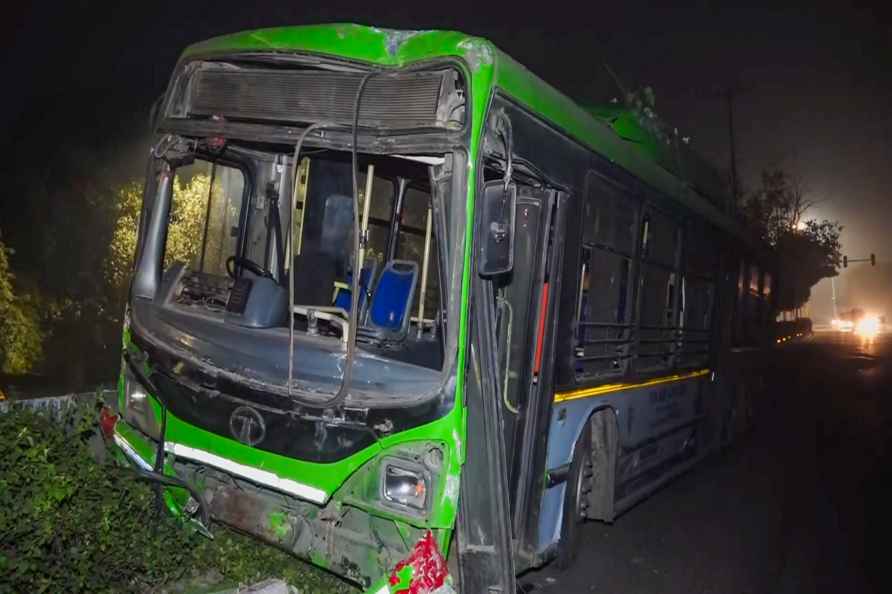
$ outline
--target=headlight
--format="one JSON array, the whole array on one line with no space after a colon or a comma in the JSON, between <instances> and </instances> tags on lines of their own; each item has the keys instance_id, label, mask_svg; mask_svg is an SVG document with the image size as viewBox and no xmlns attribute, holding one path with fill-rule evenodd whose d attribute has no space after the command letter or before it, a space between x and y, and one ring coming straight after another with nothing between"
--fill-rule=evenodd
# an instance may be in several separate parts
<instances>
[{"instance_id":1,"label":"headlight","mask_svg":"<svg viewBox=\"0 0 892 594\"><path fill-rule=\"evenodd\" d=\"M424 512L427 508L430 479L427 473L421 466L405 460L389 459L383 463L382 470L381 493L385 502L411 511Z\"/></svg>"},{"instance_id":2,"label":"headlight","mask_svg":"<svg viewBox=\"0 0 892 594\"><path fill-rule=\"evenodd\" d=\"M161 429L153 410L151 399L142 384L128 368L125 372L123 418L131 425L137 428L151 438L156 440L160 440Z\"/></svg>"},{"instance_id":3,"label":"headlight","mask_svg":"<svg viewBox=\"0 0 892 594\"><path fill-rule=\"evenodd\" d=\"M869 315L862 318L858 323L855 329L856 332L863 337L872 337L878 334L880 329L880 320L878 316Z\"/></svg>"}]
</instances>

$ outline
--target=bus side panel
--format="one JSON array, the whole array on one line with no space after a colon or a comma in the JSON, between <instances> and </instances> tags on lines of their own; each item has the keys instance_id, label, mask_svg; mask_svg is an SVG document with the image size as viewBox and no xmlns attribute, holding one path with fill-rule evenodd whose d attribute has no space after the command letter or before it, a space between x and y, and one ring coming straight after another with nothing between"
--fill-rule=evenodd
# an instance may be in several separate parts
<instances>
[{"instance_id":1,"label":"bus side panel","mask_svg":"<svg viewBox=\"0 0 892 594\"><path fill-rule=\"evenodd\" d=\"M583 397L554 403L548 438L547 469L552 473L571 464L574 446L592 414L601 409L613 409L616 415L619 441L616 488L625 483L633 486L635 492L646 490L648 484L655 484L671 472L676 463L688 458L682 454L691 451L696 423L703 415L703 400L711 390L710 378L706 375L690 379L629 388L608 394L594 397ZM542 553L559 541L565 485L565 481L547 488L541 501L538 552ZM628 488L621 491L633 494Z\"/></svg>"}]
</instances>

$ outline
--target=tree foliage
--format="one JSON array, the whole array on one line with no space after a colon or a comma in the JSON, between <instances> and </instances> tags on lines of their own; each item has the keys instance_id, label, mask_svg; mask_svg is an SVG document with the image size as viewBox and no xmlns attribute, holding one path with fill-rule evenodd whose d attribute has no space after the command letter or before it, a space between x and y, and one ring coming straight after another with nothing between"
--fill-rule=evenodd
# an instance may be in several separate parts
<instances>
[{"instance_id":1,"label":"tree foliage","mask_svg":"<svg viewBox=\"0 0 892 594\"><path fill-rule=\"evenodd\" d=\"M0 239L0 372L10 374L22 374L30 372L40 363L43 357L43 348L44 333L41 323L41 312L40 301L35 293L16 286L14 276L11 271L10 260L10 251Z\"/></svg>"},{"instance_id":2,"label":"tree foliage","mask_svg":"<svg viewBox=\"0 0 892 594\"><path fill-rule=\"evenodd\" d=\"M780 169L762 172L761 185L744 201L743 212L747 220L764 241L773 246L778 256L780 279L777 304L780 309L794 309L802 306L809 299L811 287L823 278L835 276L842 260L840 238L842 227L837 221L823 220L804 220L804 214L816 203L808 197L803 184Z\"/></svg>"},{"instance_id":3,"label":"tree foliage","mask_svg":"<svg viewBox=\"0 0 892 594\"><path fill-rule=\"evenodd\" d=\"M173 262L191 262L195 260L200 250L210 182L209 175L197 174L188 179L176 177L174 182L172 207L165 248L165 267ZM113 292L123 295L133 269L134 254L136 249L142 192L142 187L137 181L124 183L116 192L114 228L104 267L106 281ZM208 236L208 252L216 253L212 244L220 239L215 236ZM215 197L221 193L219 179L214 188Z\"/></svg>"},{"instance_id":4,"label":"tree foliage","mask_svg":"<svg viewBox=\"0 0 892 594\"><path fill-rule=\"evenodd\" d=\"M105 278L110 287L122 294L132 271L132 265L136 247L142 195L142 187L136 180L124 184L117 190L114 216L115 220L112 238L104 264Z\"/></svg>"}]
</instances>

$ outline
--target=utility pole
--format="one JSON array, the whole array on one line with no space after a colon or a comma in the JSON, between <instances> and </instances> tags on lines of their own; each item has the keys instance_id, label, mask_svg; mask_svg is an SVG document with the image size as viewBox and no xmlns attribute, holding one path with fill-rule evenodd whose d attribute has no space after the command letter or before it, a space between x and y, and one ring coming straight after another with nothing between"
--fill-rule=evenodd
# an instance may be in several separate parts
<instances>
[{"instance_id":1,"label":"utility pole","mask_svg":"<svg viewBox=\"0 0 892 594\"><path fill-rule=\"evenodd\" d=\"M712 87L712 94L721 98L725 102L729 140L730 168L730 176L731 194L733 202L733 206L732 210L737 208L740 195L740 185L737 160L736 137L734 123L734 112L735 100L741 95L751 90L751 86L745 86L738 83L733 83L726 86L720 85L716 85Z\"/></svg>"},{"instance_id":2,"label":"utility pole","mask_svg":"<svg viewBox=\"0 0 892 594\"><path fill-rule=\"evenodd\" d=\"M832 319L838 319L837 302L837 296L836 289L835 276L830 276L831 281L832 301Z\"/></svg>"},{"instance_id":3,"label":"utility pole","mask_svg":"<svg viewBox=\"0 0 892 594\"><path fill-rule=\"evenodd\" d=\"M739 190L736 159L736 148L734 130L733 105L735 94L739 90L732 86L728 86L724 91L727 107L728 126L729 134L730 160L731 192L735 207L737 206L739 195Z\"/></svg>"}]
</instances>

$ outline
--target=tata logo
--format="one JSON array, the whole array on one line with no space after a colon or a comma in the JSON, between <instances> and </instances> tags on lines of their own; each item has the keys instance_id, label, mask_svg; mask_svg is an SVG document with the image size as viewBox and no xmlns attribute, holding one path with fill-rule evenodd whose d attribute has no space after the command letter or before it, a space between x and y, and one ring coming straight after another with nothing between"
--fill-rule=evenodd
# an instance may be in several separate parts
<instances>
[{"instance_id":1,"label":"tata logo","mask_svg":"<svg viewBox=\"0 0 892 594\"><path fill-rule=\"evenodd\" d=\"M246 406L240 406L234 410L230 417L229 422L230 431L233 437L242 443L251 446L257 445L265 438L266 430L265 422L259 412L253 408Z\"/></svg>"}]
</instances>

